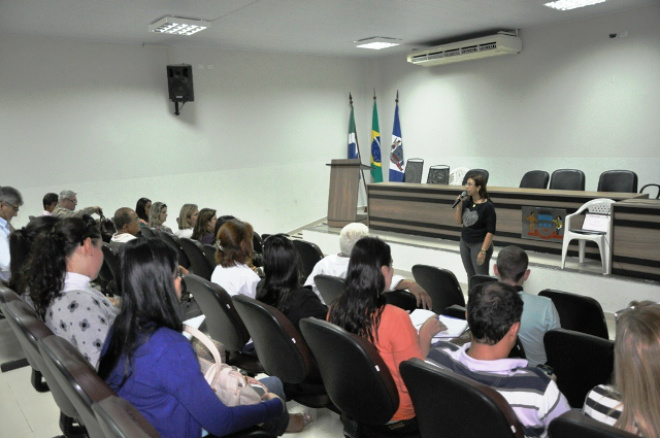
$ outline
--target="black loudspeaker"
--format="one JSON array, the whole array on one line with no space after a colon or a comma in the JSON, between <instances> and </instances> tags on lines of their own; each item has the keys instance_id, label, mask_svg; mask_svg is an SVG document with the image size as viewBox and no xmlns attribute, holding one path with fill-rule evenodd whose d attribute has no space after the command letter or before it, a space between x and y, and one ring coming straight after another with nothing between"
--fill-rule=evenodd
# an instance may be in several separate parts
<instances>
[{"instance_id":1,"label":"black loudspeaker","mask_svg":"<svg viewBox=\"0 0 660 438\"><path fill-rule=\"evenodd\" d=\"M167 70L169 98L171 102L187 102L194 101L193 79L192 66L187 64L183 64L179 65L168 65Z\"/></svg>"}]
</instances>

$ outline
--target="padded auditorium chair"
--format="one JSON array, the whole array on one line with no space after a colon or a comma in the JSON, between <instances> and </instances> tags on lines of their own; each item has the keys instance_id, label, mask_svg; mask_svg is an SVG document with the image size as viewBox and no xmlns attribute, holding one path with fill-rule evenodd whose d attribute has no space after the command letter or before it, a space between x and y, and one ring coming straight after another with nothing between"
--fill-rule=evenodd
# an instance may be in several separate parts
<instances>
[{"instance_id":1,"label":"padded auditorium chair","mask_svg":"<svg viewBox=\"0 0 660 438\"><path fill-rule=\"evenodd\" d=\"M374 345L361 337L350 333L334 324L314 318L305 318L300 321L301 330L307 343L317 359L325 387L334 405L341 411L344 422L344 436L388 436L388 434L374 427L386 425L400 405L396 385L390 372Z\"/></svg>"},{"instance_id":2,"label":"padded auditorium chair","mask_svg":"<svg viewBox=\"0 0 660 438\"><path fill-rule=\"evenodd\" d=\"M487 437L492 438L523 438L523 430L518 418L509 404L495 389L453 372L414 358L401 363L400 371L413 402L422 438L435 438L439 436L457 438Z\"/></svg>"},{"instance_id":3,"label":"padded auditorium chair","mask_svg":"<svg viewBox=\"0 0 660 438\"><path fill-rule=\"evenodd\" d=\"M345 282L343 278L322 274L320 274L314 277L314 282L320 293L326 306L332 305L341 295L344 291Z\"/></svg>"},{"instance_id":4,"label":"padded auditorium chair","mask_svg":"<svg viewBox=\"0 0 660 438\"><path fill-rule=\"evenodd\" d=\"M156 430L131 403L120 397L113 395L93 404L92 409L94 413L105 438L161 438L161 436Z\"/></svg>"},{"instance_id":5,"label":"padded auditorium chair","mask_svg":"<svg viewBox=\"0 0 660 438\"><path fill-rule=\"evenodd\" d=\"M423 172L424 159L419 158L413 158L406 160L405 165L404 176L403 183L421 183Z\"/></svg>"},{"instance_id":6,"label":"padded auditorium chair","mask_svg":"<svg viewBox=\"0 0 660 438\"><path fill-rule=\"evenodd\" d=\"M315 243L299 239L291 239L294 246L298 252L302 263L301 270L301 276L306 279L311 273L315 265L323 258L323 254L320 248Z\"/></svg>"},{"instance_id":7,"label":"padded auditorium chair","mask_svg":"<svg viewBox=\"0 0 660 438\"><path fill-rule=\"evenodd\" d=\"M103 273L103 276L108 280L107 289L115 295L121 295L121 291L119 285L119 260L118 256L107 243L103 243L102 250L104 257L103 265L100 274Z\"/></svg>"},{"instance_id":8,"label":"padded auditorium chair","mask_svg":"<svg viewBox=\"0 0 660 438\"><path fill-rule=\"evenodd\" d=\"M598 192L614 192L633 193L637 193L638 183L638 177L635 172L628 170L610 170L602 173L599 178L597 189Z\"/></svg>"},{"instance_id":9,"label":"padded auditorium chair","mask_svg":"<svg viewBox=\"0 0 660 438\"><path fill-rule=\"evenodd\" d=\"M550 178L549 172L542 170L533 170L525 173L522 178L519 187L521 188L525 188L546 189Z\"/></svg>"},{"instance_id":10,"label":"padded auditorium chair","mask_svg":"<svg viewBox=\"0 0 660 438\"><path fill-rule=\"evenodd\" d=\"M189 274L184 278L189 292L193 295L202 313L206 316L204 324L211 338L222 343L227 353L227 363L242 369L251 374L263 373L264 369L257 357L241 353L250 336L241 318L236 310L229 294L220 286L194 274Z\"/></svg>"},{"instance_id":11,"label":"padded auditorium chair","mask_svg":"<svg viewBox=\"0 0 660 438\"><path fill-rule=\"evenodd\" d=\"M469 278L468 283L468 299L474 287L480 284L486 283L497 282L498 278L493 276L480 274L476 274Z\"/></svg>"},{"instance_id":12,"label":"padded auditorium chair","mask_svg":"<svg viewBox=\"0 0 660 438\"><path fill-rule=\"evenodd\" d=\"M257 355L267 374L273 376L277 376L284 384L284 389L288 399L292 399L303 405L316 408L325 407L335 409L322 383L317 365L307 344L300 333L288 319L277 309L244 295L235 295L232 299L238 312L246 326L253 340Z\"/></svg>"},{"instance_id":13,"label":"padded auditorium chair","mask_svg":"<svg viewBox=\"0 0 660 438\"><path fill-rule=\"evenodd\" d=\"M432 300L432 310L437 314L444 314L446 309L453 305L465 306L465 299L460 285L455 275L450 271L446 269L425 265L418 264L412 267L412 273L415 280L430 296Z\"/></svg>"},{"instance_id":14,"label":"padded auditorium chair","mask_svg":"<svg viewBox=\"0 0 660 438\"><path fill-rule=\"evenodd\" d=\"M606 424L602 423L584 415L579 411L573 410L563 414L552 421L548 428L549 438L638 438L638 435L633 434Z\"/></svg>"},{"instance_id":15,"label":"padded auditorium chair","mask_svg":"<svg viewBox=\"0 0 660 438\"><path fill-rule=\"evenodd\" d=\"M610 383L614 364L614 341L561 328L548 331L544 336L544 343L547 356L546 364L553 368L559 390L565 395L572 408L581 408L588 392L596 385Z\"/></svg>"},{"instance_id":16,"label":"padded auditorium chair","mask_svg":"<svg viewBox=\"0 0 660 438\"><path fill-rule=\"evenodd\" d=\"M560 320L560 324L562 328L592 335L605 339L609 339L608 328L602 308L598 301L593 298L572 293L551 289L544 289L537 295L546 297L551 299L557 310Z\"/></svg>"},{"instance_id":17,"label":"padded auditorium chair","mask_svg":"<svg viewBox=\"0 0 660 438\"><path fill-rule=\"evenodd\" d=\"M18 294L11 289L5 286L0 282L0 320L5 318L4 313L5 312L4 308L8 302L17 300L21 300ZM24 367L28 366L30 364L26 358L20 358L15 360L11 360L0 364L0 368L2 372L5 372Z\"/></svg>"},{"instance_id":18,"label":"padded auditorium chair","mask_svg":"<svg viewBox=\"0 0 660 438\"><path fill-rule=\"evenodd\" d=\"M585 175L583 171L576 169L558 169L553 172L550 181L549 189L583 191L585 190Z\"/></svg>"},{"instance_id":19,"label":"padded auditorium chair","mask_svg":"<svg viewBox=\"0 0 660 438\"><path fill-rule=\"evenodd\" d=\"M658 184L650 183L650 184L643 185L639 192L644 193L647 188L655 188L656 190L656 194L654 198L652 195L652 193L648 195L650 199L660 199L660 184Z\"/></svg>"},{"instance_id":20,"label":"padded auditorium chair","mask_svg":"<svg viewBox=\"0 0 660 438\"><path fill-rule=\"evenodd\" d=\"M427 179L427 184L449 184L450 166L444 165L434 165L429 168Z\"/></svg>"},{"instance_id":21,"label":"padded auditorium chair","mask_svg":"<svg viewBox=\"0 0 660 438\"><path fill-rule=\"evenodd\" d=\"M178 256L178 264L189 270L190 267L190 262L188 258L179 241L179 237L168 233L162 233L162 239L167 243L168 243L176 249Z\"/></svg>"},{"instance_id":22,"label":"padded auditorium chair","mask_svg":"<svg viewBox=\"0 0 660 438\"><path fill-rule=\"evenodd\" d=\"M203 249L202 244L198 241L183 237L179 238L179 242L187 256L191 264L190 269L191 272L205 279L210 280L213 270L215 266L211 264L205 255Z\"/></svg>"},{"instance_id":23,"label":"padded auditorium chair","mask_svg":"<svg viewBox=\"0 0 660 438\"><path fill-rule=\"evenodd\" d=\"M486 184L488 183L489 176L489 172L487 170L483 169L469 169L471 170L467 171L463 179L462 184L464 186L466 185L468 178L472 177L474 175L480 175L483 177Z\"/></svg>"}]
</instances>

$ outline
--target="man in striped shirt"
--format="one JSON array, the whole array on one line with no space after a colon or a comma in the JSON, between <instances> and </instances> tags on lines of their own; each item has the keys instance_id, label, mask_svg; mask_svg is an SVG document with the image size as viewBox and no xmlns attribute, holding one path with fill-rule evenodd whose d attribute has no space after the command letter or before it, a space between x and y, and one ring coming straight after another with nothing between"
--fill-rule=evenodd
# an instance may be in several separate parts
<instances>
[{"instance_id":1,"label":"man in striped shirt","mask_svg":"<svg viewBox=\"0 0 660 438\"><path fill-rule=\"evenodd\" d=\"M555 418L570 409L568 402L555 383L547 374L535 367L529 367L526 359L508 359L509 354L516 343L523 307L523 300L512 286L502 283L488 283L477 286L471 294L467 309L467 317L471 332L472 342L459 347L453 344L442 342L435 343L427 357L427 362L448 368L457 373L493 387L509 402L521 423L526 437L546 437L548 424Z\"/></svg>"}]
</instances>

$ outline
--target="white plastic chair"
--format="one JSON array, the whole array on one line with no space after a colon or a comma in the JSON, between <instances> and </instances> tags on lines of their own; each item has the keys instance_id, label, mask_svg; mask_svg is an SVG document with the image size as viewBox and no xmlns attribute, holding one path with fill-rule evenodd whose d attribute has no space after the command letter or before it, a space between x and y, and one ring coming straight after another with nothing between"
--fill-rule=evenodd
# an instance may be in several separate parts
<instances>
[{"instance_id":1,"label":"white plastic chair","mask_svg":"<svg viewBox=\"0 0 660 438\"><path fill-rule=\"evenodd\" d=\"M450 172L449 183L449 185L462 185L462 183L466 173L470 170L469 169L465 167L457 167Z\"/></svg>"},{"instance_id":2,"label":"white plastic chair","mask_svg":"<svg viewBox=\"0 0 660 438\"><path fill-rule=\"evenodd\" d=\"M596 243L599 249L603 268L603 274L608 276L611 272L611 246L612 224L611 206L615 201L604 198L599 198L590 201L582 205L576 212L565 217L565 225L562 249L561 269L565 268L565 261L570 241L574 239L579 239L579 263L584 263L586 241L592 241ZM571 223L576 216L584 213L586 209L590 213L604 214L608 215L608 226L606 232L598 233L581 233L571 229Z\"/></svg>"}]
</instances>

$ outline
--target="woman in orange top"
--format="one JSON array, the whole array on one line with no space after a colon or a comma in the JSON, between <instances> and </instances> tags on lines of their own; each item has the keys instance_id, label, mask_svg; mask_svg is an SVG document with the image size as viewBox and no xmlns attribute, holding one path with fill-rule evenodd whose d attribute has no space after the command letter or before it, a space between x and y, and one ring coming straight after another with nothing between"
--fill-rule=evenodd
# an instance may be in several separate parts
<instances>
[{"instance_id":1,"label":"woman in orange top","mask_svg":"<svg viewBox=\"0 0 660 438\"><path fill-rule=\"evenodd\" d=\"M412 358L424 359L429 351L432 337L442 330L442 325L435 316L428 319L421 328L418 335L406 310L386 304L382 293L389 289L393 273L391 253L389 245L375 237L364 237L357 242L351 254L345 285L345 292L331 308L327 319L348 331L363 337L375 345L395 381L399 395L399 407L389 423L384 426L388 433L405 434L418 430L414 409L410 397L399 372L399 363Z\"/></svg>"}]
</instances>

